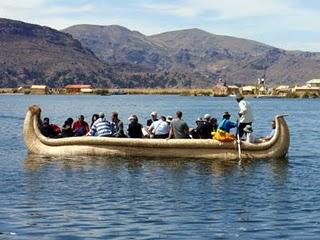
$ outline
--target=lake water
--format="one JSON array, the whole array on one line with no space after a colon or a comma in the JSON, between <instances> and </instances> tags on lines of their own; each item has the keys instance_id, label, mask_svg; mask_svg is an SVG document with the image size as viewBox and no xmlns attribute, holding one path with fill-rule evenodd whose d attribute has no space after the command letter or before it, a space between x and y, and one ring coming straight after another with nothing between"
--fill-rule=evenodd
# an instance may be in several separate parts
<instances>
[{"instance_id":1,"label":"lake water","mask_svg":"<svg viewBox=\"0 0 320 240\"><path fill-rule=\"evenodd\" d=\"M238 108L236 100L228 98L166 96L48 96L0 95L0 127L1 131L0 150L0 239L319 239L320 233L320 152L319 135L320 99L249 99L254 111L255 121L254 129L257 136L269 134L271 120L277 113L288 113L287 121L291 132L291 142L288 159L282 160L273 159L243 162L240 167L237 162L179 159L134 159L91 157L65 158L47 158L28 155L23 142L22 127L27 106L37 104L43 108L43 116L48 116L52 122L62 124L66 118L83 114L90 123L92 113L103 111L108 115L116 110L125 123L128 116L133 113L137 114L141 123L145 124L150 112L155 111L164 115L174 115L176 110L183 110L184 118L192 127L196 118L208 113L218 117L227 109L235 118Z\"/></svg>"}]
</instances>

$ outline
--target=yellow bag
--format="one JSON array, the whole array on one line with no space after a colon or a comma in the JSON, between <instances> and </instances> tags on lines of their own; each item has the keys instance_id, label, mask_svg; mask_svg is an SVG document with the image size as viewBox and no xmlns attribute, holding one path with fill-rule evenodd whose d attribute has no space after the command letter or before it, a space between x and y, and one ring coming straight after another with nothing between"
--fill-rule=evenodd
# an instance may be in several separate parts
<instances>
[{"instance_id":1,"label":"yellow bag","mask_svg":"<svg viewBox=\"0 0 320 240\"><path fill-rule=\"evenodd\" d=\"M231 142L236 140L236 138L233 134L226 132L222 130L217 130L216 132L212 132L213 138L214 139L219 140L217 141L227 142Z\"/></svg>"}]
</instances>

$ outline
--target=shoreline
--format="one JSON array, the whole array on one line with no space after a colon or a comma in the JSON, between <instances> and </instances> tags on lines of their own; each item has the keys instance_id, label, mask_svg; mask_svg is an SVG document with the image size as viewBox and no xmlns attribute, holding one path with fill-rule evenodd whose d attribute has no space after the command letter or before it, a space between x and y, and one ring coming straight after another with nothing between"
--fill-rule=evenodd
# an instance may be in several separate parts
<instances>
[{"instance_id":1,"label":"shoreline","mask_svg":"<svg viewBox=\"0 0 320 240\"><path fill-rule=\"evenodd\" d=\"M19 89L17 88L0 88L0 95L98 95L102 96L119 95L168 95L191 96L201 96L224 97L235 97L232 95L214 95L213 88L93 88L91 92L75 92L69 93L63 88L51 88L46 92L38 93L34 93L28 88ZM244 96L262 99L279 98L277 99L290 98L298 98L302 99L315 98L319 98L319 96L304 94L300 95L292 93L286 96L280 95L261 95L247 94L243 94Z\"/></svg>"}]
</instances>

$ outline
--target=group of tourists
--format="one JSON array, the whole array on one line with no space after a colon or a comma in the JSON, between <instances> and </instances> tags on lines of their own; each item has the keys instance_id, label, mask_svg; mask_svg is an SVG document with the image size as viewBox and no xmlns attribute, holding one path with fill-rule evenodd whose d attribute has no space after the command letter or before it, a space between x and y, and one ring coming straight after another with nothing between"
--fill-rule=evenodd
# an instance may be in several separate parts
<instances>
[{"instance_id":1,"label":"group of tourists","mask_svg":"<svg viewBox=\"0 0 320 240\"><path fill-rule=\"evenodd\" d=\"M104 113L94 114L92 116L90 125L86 122L83 115L80 115L76 121L71 118L66 119L61 128L55 124L50 124L49 118L44 118L40 123L39 127L42 134L47 137L54 138L78 136L89 136L129 138L134 138L181 139L186 139L190 138L199 139L216 139L220 141L234 141L237 135L241 138L245 137L245 141L250 142L267 141L271 139L272 135L262 139L258 139L254 137L252 127L253 117L250 105L240 94L236 98L239 104L239 117L236 123L230 120L231 115L227 112L224 113L220 122L209 114L205 114L203 118L198 118L195 122L195 128L189 128L188 124L183 120L181 111L177 111L175 117L162 115L158 118L157 112L152 112L146 123L146 127L139 123L137 115L130 115L128 119L129 123L125 132L123 120L120 120L117 112L112 112L110 122L106 117ZM229 132L232 128L236 128L237 132L235 135ZM275 129L275 123L273 122L272 128Z\"/></svg>"}]
</instances>

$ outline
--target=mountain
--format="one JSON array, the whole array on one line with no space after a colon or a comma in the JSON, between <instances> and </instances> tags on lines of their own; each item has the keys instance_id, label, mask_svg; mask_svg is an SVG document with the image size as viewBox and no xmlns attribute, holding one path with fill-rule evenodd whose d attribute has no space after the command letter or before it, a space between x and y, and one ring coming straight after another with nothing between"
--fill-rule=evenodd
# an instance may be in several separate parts
<instances>
[{"instance_id":1,"label":"mountain","mask_svg":"<svg viewBox=\"0 0 320 240\"><path fill-rule=\"evenodd\" d=\"M307 80L318 77L320 73L320 53L316 53L297 51L288 51L249 40L232 37L216 35L197 29L191 29L169 32L150 36L115 25L110 26L78 25L59 31L46 27L13 20L0 18L0 87L12 87L35 84L45 84L52 87L58 87L74 83L89 83L96 87L127 87L131 88L144 87L203 87L215 85L221 77L229 84L243 84L254 83L260 77L265 77L267 84L290 84L303 83Z\"/></svg>"},{"instance_id":2,"label":"mountain","mask_svg":"<svg viewBox=\"0 0 320 240\"><path fill-rule=\"evenodd\" d=\"M188 83L195 86L208 86L214 84L220 77L230 84L244 84L255 83L257 78L264 77L269 85L303 83L307 80L320 76L320 54L316 53L297 51L288 51L250 40L212 34L199 29L191 29L168 32L150 36L146 36L136 31L132 31L120 26L75 25L62 31L69 33L86 47L92 50L101 60L116 63L130 63L139 64L158 71L165 71L170 74L177 73L190 78L181 85Z\"/></svg>"},{"instance_id":3,"label":"mountain","mask_svg":"<svg viewBox=\"0 0 320 240\"><path fill-rule=\"evenodd\" d=\"M170 65L170 59L166 56L168 53L166 48L155 42L150 41L148 37L136 31L130 31L129 29L116 25L107 26L89 25L76 25L63 30L63 32L71 34L74 38L79 40L84 46L90 49L102 60L111 63L127 62L135 64L144 64L150 67L158 67Z\"/></svg>"},{"instance_id":4,"label":"mountain","mask_svg":"<svg viewBox=\"0 0 320 240\"><path fill-rule=\"evenodd\" d=\"M84 48L78 40L73 39L71 35L46 27L26 23L7 19L0 18L0 87L14 87L23 85L38 84L45 84L56 87L71 83L85 83L90 82L97 85L114 85L112 73L112 68L97 58L91 50Z\"/></svg>"}]
</instances>

